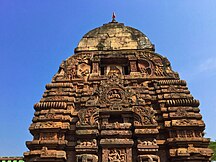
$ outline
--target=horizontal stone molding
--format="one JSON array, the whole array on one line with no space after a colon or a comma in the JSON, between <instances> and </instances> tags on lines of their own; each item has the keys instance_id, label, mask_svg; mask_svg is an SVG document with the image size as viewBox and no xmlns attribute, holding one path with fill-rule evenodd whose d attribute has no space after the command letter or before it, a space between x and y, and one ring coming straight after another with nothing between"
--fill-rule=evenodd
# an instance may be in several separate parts
<instances>
[{"instance_id":1,"label":"horizontal stone molding","mask_svg":"<svg viewBox=\"0 0 216 162\"><path fill-rule=\"evenodd\" d=\"M138 135L141 134L139 135L146 134L158 134L159 133L158 129L154 128L156 129L147 128L145 129L135 129L134 133Z\"/></svg>"},{"instance_id":2,"label":"horizontal stone molding","mask_svg":"<svg viewBox=\"0 0 216 162\"><path fill-rule=\"evenodd\" d=\"M66 159L66 153L65 151L49 150L45 147L43 147L42 150L35 150L27 152L24 153L24 157L25 156L40 155L41 158L47 158L45 159L50 158L55 158L60 159L58 158Z\"/></svg>"},{"instance_id":3,"label":"horizontal stone molding","mask_svg":"<svg viewBox=\"0 0 216 162\"><path fill-rule=\"evenodd\" d=\"M57 114L67 115L71 115L71 110L65 109L52 109L52 113ZM48 109L43 110L45 109L38 111L35 112L35 116L44 115L48 114L50 110Z\"/></svg>"},{"instance_id":4,"label":"horizontal stone molding","mask_svg":"<svg viewBox=\"0 0 216 162\"><path fill-rule=\"evenodd\" d=\"M184 80L161 80L156 82L160 83L158 84L161 85L181 85L186 86L186 81Z\"/></svg>"},{"instance_id":5,"label":"horizontal stone molding","mask_svg":"<svg viewBox=\"0 0 216 162\"><path fill-rule=\"evenodd\" d=\"M111 139L101 139L100 142L101 145L121 145L122 148L122 145L125 145L125 148L127 145L127 148L129 144L131 147L134 143L135 142L131 139L120 139L115 138Z\"/></svg>"},{"instance_id":6,"label":"horizontal stone molding","mask_svg":"<svg viewBox=\"0 0 216 162\"><path fill-rule=\"evenodd\" d=\"M99 133L100 132L96 129L91 129L93 130L89 129L90 130L85 129L87 130L76 130L76 134L79 135L98 135Z\"/></svg>"},{"instance_id":7,"label":"horizontal stone molding","mask_svg":"<svg viewBox=\"0 0 216 162\"><path fill-rule=\"evenodd\" d=\"M61 122L65 121L63 122L67 121L71 122L72 118L68 115L61 115L63 114L59 115L54 113L49 114L48 112L48 114L39 116L40 117L35 116L33 119L33 122L38 122L36 121L40 122L39 121L43 122L44 120L44 122L48 121L52 121L50 120L55 121L61 121Z\"/></svg>"},{"instance_id":8,"label":"horizontal stone molding","mask_svg":"<svg viewBox=\"0 0 216 162\"><path fill-rule=\"evenodd\" d=\"M170 149L170 155L171 157L186 156L191 156L191 154L199 154L203 156L209 156L207 157L211 156L213 151L211 149L207 148L198 148L191 146L187 147L189 148L184 148Z\"/></svg>"},{"instance_id":9,"label":"horizontal stone molding","mask_svg":"<svg viewBox=\"0 0 216 162\"><path fill-rule=\"evenodd\" d=\"M101 133L102 136L116 136L120 137L121 135L121 137L125 136L130 137L132 136L132 131L128 130L102 130Z\"/></svg>"},{"instance_id":10,"label":"horizontal stone molding","mask_svg":"<svg viewBox=\"0 0 216 162\"><path fill-rule=\"evenodd\" d=\"M180 138L174 137L176 138L169 138L168 137L167 142L176 144L177 142L186 144L187 146L186 142L190 142L192 141L195 142L193 141L197 142L208 143L210 139L209 138L197 137L183 137L185 138L181 137L183 138L178 137Z\"/></svg>"},{"instance_id":11,"label":"horizontal stone molding","mask_svg":"<svg viewBox=\"0 0 216 162\"><path fill-rule=\"evenodd\" d=\"M101 126L101 129L112 129L110 130L115 129L121 130L124 129L130 129L132 124L130 123L107 123L109 124L105 124Z\"/></svg>"},{"instance_id":12,"label":"horizontal stone molding","mask_svg":"<svg viewBox=\"0 0 216 162\"><path fill-rule=\"evenodd\" d=\"M44 144L51 145L65 145L69 142L66 140L34 140L32 141L27 141L26 144L28 146Z\"/></svg>"},{"instance_id":13,"label":"horizontal stone molding","mask_svg":"<svg viewBox=\"0 0 216 162\"><path fill-rule=\"evenodd\" d=\"M37 110L42 109L53 108L66 109L67 107L67 106L66 102L38 102L40 103L36 103L34 106L35 109Z\"/></svg>"},{"instance_id":14,"label":"horizontal stone molding","mask_svg":"<svg viewBox=\"0 0 216 162\"><path fill-rule=\"evenodd\" d=\"M203 127L205 126L203 121L201 120L197 120L191 119L193 120L189 119L178 119L180 120L165 121L165 127L179 126L183 127L185 126L189 127L190 126L196 126Z\"/></svg>"},{"instance_id":15,"label":"horizontal stone molding","mask_svg":"<svg viewBox=\"0 0 216 162\"><path fill-rule=\"evenodd\" d=\"M49 121L51 122L39 122L31 124L30 128L29 128L30 130L43 129L58 129L56 128L63 129L70 129L70 125L69 123L55 122Z\"/></svg>"},{"instance_id":16,"label":"horizontal stone molding","mask_svg":"<svg viewBox=\"0 0 216 162\"><path fill-rule=\"evenodd\" d=\"M46 89L57 88L61 88L59 87L64 88L73 88L73 84L71 83L50 83L46 85Z\"/></svg>"},{"instance_id":17,"label":"horizontal stone molding","mask_svg":"<svg viewBox=\"0 0 216 162\"><path fill-rule=\"evenodd\" d=\"M179 111L181 112L171 112L169 115L169 117L179 119L179 118L183 118L187 117L188 118L192 118L201 119L202 117L200 113L189 112L183 111Z\"/></svg>"},{"instance_id":18,"label":"horizontal stone molding","mask_svg":"<svg viewBox=\"0 0 216 162\"><path fill-rule=\"evenodd\" d=\"M197 106L196 108L194 107L187 107L181 106L179 107L167 107L169 108L165 111L174 112L175 112L179 110L180 109L184 109L186 111L197 112L197 114L200 110Z\"/></svg>"},{"instance_id":19,"label":"horizontal stone molding","mask_svg":"<svg viewBox=\"0 0 216 162\"><path fill-rule=\"evenodd\" d=\"M199 100L191 99L175 99L171 100L167 100L166 102L166 106L191 106L198 107L200 103L199 104Z\"/></svg>"}]
</instances>

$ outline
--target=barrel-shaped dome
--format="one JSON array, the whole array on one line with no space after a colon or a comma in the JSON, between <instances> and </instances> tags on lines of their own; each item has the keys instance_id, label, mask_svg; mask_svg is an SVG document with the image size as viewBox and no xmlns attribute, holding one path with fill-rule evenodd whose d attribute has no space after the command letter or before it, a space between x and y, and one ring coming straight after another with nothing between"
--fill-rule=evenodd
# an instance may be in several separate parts
<instances>
[{"instance_id":1,"label":"barrel-shaped dome","mask_svg":"<svg viewBox=\"0 0 216 162\"><path fill-rule=\"evenodd\" d=\"M123 23L114 22L110 22L110 23L104 25L100 27L94 29L90 31L86 34L83 37L80 41L77 48L76 47L76 52L83 51L104 50L115 50L134 49L144 49L148 48L149 49L153 49L154 47L153 45L147 37L147 36L138 30L134 28L126 26L125 27Z\"/></svg>"}]
</instances>

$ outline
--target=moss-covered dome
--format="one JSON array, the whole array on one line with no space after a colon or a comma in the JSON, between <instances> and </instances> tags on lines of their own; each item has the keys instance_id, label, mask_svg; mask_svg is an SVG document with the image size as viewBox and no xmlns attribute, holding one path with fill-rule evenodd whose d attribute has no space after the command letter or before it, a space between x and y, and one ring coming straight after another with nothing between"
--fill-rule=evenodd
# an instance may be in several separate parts
<instances>
[{"instance_id":1,"label":"moss-covered dome","mask_svg":"<svg viewBox=\"0 0 216 162\"><path fill-rule=\"evenodd\" d=\"M86 34L83 37L80 41L77 48L76 47L76 52L83 51L104 50L115 50L134 49L144 49L148 48L149 49L153 49L154 47L153 45L147 37L147 36L138 30L134 28L126 26L125 27L123 23L114 22L110 22L110 23L104 25L100 27L94 29L90 31Z\"/></svg>"}]
</instances>

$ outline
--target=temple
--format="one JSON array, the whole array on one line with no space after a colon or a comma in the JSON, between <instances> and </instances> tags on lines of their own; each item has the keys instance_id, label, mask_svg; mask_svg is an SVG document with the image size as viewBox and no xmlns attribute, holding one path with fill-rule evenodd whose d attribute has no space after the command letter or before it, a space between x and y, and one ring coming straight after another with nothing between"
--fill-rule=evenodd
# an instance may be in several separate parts
<instances>
[{"instance_id":1,"label":"temple","mask_svg":"<svg viewBox=\"0 0 216 162\"><path fill-rule=\"evenodd\" d=\"M205 125L202 119L199 108L199 101L193 98L188 89L185 81L180 79L178 73L173 71L167 58L155 53L155 48L146 35L136 29L117 22L114 16L113 21L90 31L83 36L75 50L75 54L71 56L61 63L58 71L52 79L51 83L46 85L46 89L41 100L33 106L35 110L33 121L29 128L30 132L33 136L33 140L25 142L30 151L24 153L24 160L28 162L137 162L209 162L212 154L212 150L208 148L209 143L209 139L204 138L204 133Z\"/></svg>"}]
</instances>

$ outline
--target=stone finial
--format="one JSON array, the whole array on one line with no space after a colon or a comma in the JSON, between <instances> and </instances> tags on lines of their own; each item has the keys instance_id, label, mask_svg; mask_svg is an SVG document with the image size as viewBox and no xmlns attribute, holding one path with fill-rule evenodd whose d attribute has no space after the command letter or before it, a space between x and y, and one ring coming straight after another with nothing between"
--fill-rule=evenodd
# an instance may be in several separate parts
<instances>
[{"instance_id":1,"label":"stone finial","mask_svg":"<svg viewBox=\"0 0 216 162\"><path fill-rule=\"evenodd\" d=\"M112 17L112 22L116 22L115 18L116 18L115 12L113 12Z\"/></svg>"}]
</instances>

